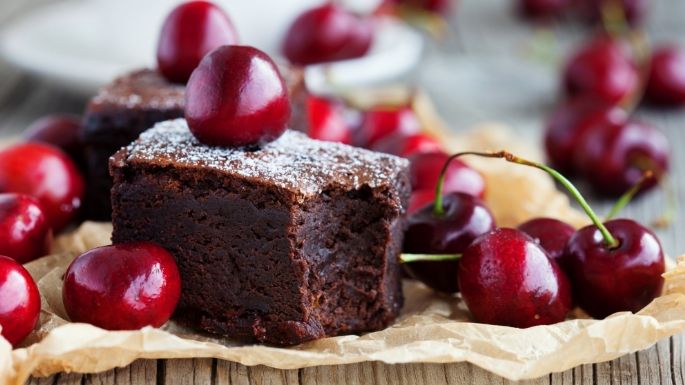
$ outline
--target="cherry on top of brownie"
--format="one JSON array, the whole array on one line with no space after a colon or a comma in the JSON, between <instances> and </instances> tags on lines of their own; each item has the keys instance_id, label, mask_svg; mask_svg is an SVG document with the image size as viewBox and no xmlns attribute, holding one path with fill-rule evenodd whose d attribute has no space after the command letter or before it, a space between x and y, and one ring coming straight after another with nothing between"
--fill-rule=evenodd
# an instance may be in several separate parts
<instances>
[{"instance_id":1,"label":"cherry on top of brownie","mask_svg":"<svg viewBox=\"0 0 685 385\"><path fill-rule=\"evenodd\" d=\"M408 167L408 161L402 158L337 143L314 140L299 132L288 130L278 139L259 148L251 147L234 148L211 146L200 143L191 133L184 118L159 123L141 135L138 140L127 147L125 158L118 160L133 165L143 165L162 168L172 165L177 168L207 169L255 180L268 180L277 186L304 196L314 196L328 189L340 186L357 189L366 185L373 188L393 185Z\"/></svg>"}]
</instances>

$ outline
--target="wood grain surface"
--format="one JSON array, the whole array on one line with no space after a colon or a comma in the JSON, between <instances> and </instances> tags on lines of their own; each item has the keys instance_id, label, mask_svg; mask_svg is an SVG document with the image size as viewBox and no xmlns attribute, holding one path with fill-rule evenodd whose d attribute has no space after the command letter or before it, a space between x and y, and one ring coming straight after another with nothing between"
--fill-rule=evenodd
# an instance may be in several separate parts
<instances>
[{"instance_id":1,"label":"wood grain surface","mask_svg":"<svg viewBox=\"0 0 685 385\"><path fill-rule=\"evenodd\" d=\"M555 68L566 51L586 33L587 29L569 24L555 27L551 45L546 48L547 60L538 60L530 53L528 62L508 62L507 58L526 56L520 53L538 44L540 36L550 36L512 17L511 0L463 0L452 21L453 35L444 42L428 48L425 61L415 78L433 97L440 112L455 129L464 129L483 120L503 121L529 140L539 141L541 122L555 101L557 76ZM31 379L30 384L158 384L162 385L191 384L364 384L431 384L506 384L510 382L467 363L393 365L374 363L293 370L277 370L262 366L248 367L229 362L209 359L138 361L127 367L93 375L67 374ZM685 384L685 356L682 334L661 342L649 349L608 362L584 366L524 383L562 385L579 384ZM37 117L56 112L81 113L88 96L75 94L11 67L0 59L0 136L15 136ZM678 201L685 202L685 156L681 148L685 145L685 111L668 111L640 109L637 114L665 131L673 146L673 177ZM685 0L654 0L647 30L654 41L676 41L685 47ZM675 222L669 227L657 231L670 255L685 252L685 207L679 206ZM629 206L623 215L647 222L662 214L665 206L663 194L653 193ZM0 0L0 28L9 19L46 0ZM601 211L609 209L611 202L593 199L591 203Z\"/></svg>"}]
</instances>

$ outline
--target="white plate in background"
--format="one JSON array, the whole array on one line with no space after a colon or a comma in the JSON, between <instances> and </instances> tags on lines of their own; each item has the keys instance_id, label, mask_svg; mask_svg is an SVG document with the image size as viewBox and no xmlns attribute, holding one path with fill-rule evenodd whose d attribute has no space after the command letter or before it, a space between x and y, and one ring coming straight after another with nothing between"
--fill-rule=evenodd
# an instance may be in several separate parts
<instances>
[{"instance_id":1,"label":"white plate in background","mask_svg":"<svg viewBox=\"0 0 685 385\"><path fill-rule=\"evenodd\" d=\"M0 56L8 62L79 92L90 93L116 76L131 69L153 65L158 31L166 13L180 0L72 0L40 8L14 21L0 31ZM330 90L324 79L334 79L336 89L395 80L406 75L416 67L422 56L423 40L419 33L397 21L383 21L380 25L372 50L366 57L332 64L327 71L329 77L323 77L321 66L312 66L307 73L308 85L315 90ZM322 0L218 0L231 16L239 31L243 43L256 46L277 57L284 29L303 10Z\"/></svg>"}]
</instances>

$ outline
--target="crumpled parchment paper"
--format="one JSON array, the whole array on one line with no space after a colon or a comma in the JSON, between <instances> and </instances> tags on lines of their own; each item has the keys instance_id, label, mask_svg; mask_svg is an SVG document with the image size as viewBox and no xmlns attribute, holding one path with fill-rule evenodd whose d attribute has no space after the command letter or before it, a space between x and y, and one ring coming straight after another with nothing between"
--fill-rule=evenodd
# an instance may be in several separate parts
<instances>
[{"instance_id":1,"label":"crumpled parchment paper","mask_svg":"<svg viewBox=\"0 0 685 385\"><path fill-rule=\"evenodd\" d=\"M625 354L647 348L661 339L685 330L685 255L666 275L666 292L637 314L617 313L603 320L574 319L553 325L521 329L474 323L460 298L435 294L420 283L408 281L403 284L407 302L397 323L384 330L359 336L344 336L324 339L289 348L278 348L256 345L243 345L184 329L171 322L161 329L146 328L142 330L111 332L88 325L67 322L61 299L62 276L70 261L77 255L91 248L109 243L111 224L87 222L75 231L57 238L51 255L30 263L27 267L40 286L43 303L39 328L25 341L23 347L12 351L8 343L0 338L0 384L20 385L31 375L47 375L61 371L98 372L126 365L137 359L212 357L238 362L247 365L263 365L285 369L375 361L390 363L442 363L467 361L512 380L535 378L553 372L563 371L581 364L610 360ZM565 195L556 189L552 180L540 171L496 160L468 158L468 162L483 172L487 180L487 200L500 226L513 226L533 216L547 215L564 219L579 226L588 221L571 207ZM484 125L471 133L446 139L453 149L497 150L505 148L522 155L538 158L538 154L519 144L504 129Z\"/></svg>"}]
</instances>

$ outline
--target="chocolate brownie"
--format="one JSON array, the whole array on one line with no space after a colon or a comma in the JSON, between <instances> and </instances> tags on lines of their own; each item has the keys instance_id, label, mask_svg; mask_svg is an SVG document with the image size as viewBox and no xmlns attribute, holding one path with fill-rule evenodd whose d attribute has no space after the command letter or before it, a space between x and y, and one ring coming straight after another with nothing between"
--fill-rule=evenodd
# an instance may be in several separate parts
<instances>
[{"instance_id":1,"label":"chocolate brownie","mask_svg":"<svg viewBox=\"0 0 685 385\"><path fill-rule=\"evenodd\" d=\"M132 72L118 78L101 89L99 93L89 103L86 110L81 135L85 146L88 180L84 205L84 213L88 219L109 220L111 215L110 192L112 185L108 170L109 159L116 151L134 141L140 133L161 121L182 117L184 113L184 102L185 86L171 83L155 70L145 69Z\"/></svg>"},{"instance_id":2,"label":"chocolate brownie","mask_svg":"<svg viewBox=\"0 0 685 385\"><path fill-rule=\"evenodd\" d=\"M102 220L109 220L111 216L110 193L112 183L108 170L109 159L116 151L132 142L145 130L162 121L184 117L185 86L168 82L157 70L143 69L123 75L101 89L99 93L89 103L85 113L82 134L85 150L88 178L84 212L87 219ZM280 67L292 98L291 128L298 128L305 124L303 107L305 90L302 70L282 65Z\"/></svg>"},{"instance_id":3,"label":"chocolate brownie","mask_svg":"<svg viewBox=\"0 0 685 385\"><path fill-rule=\"evenodd\" d=\"M398 260L401 249L406 205L410 192L407 160L340 144L313 140L298 132L289 130L279 139L260 148L232 149L202 145L190 133L183 119L157 124L111 158L113 221L113 242L153 241L168 249L176 258L181 272L183 293L175 318L185 324L228 337L277 345L290 345L324 337L375 330L388 326L398 314L403 301Z\"/></svg>"}]
</instances>

